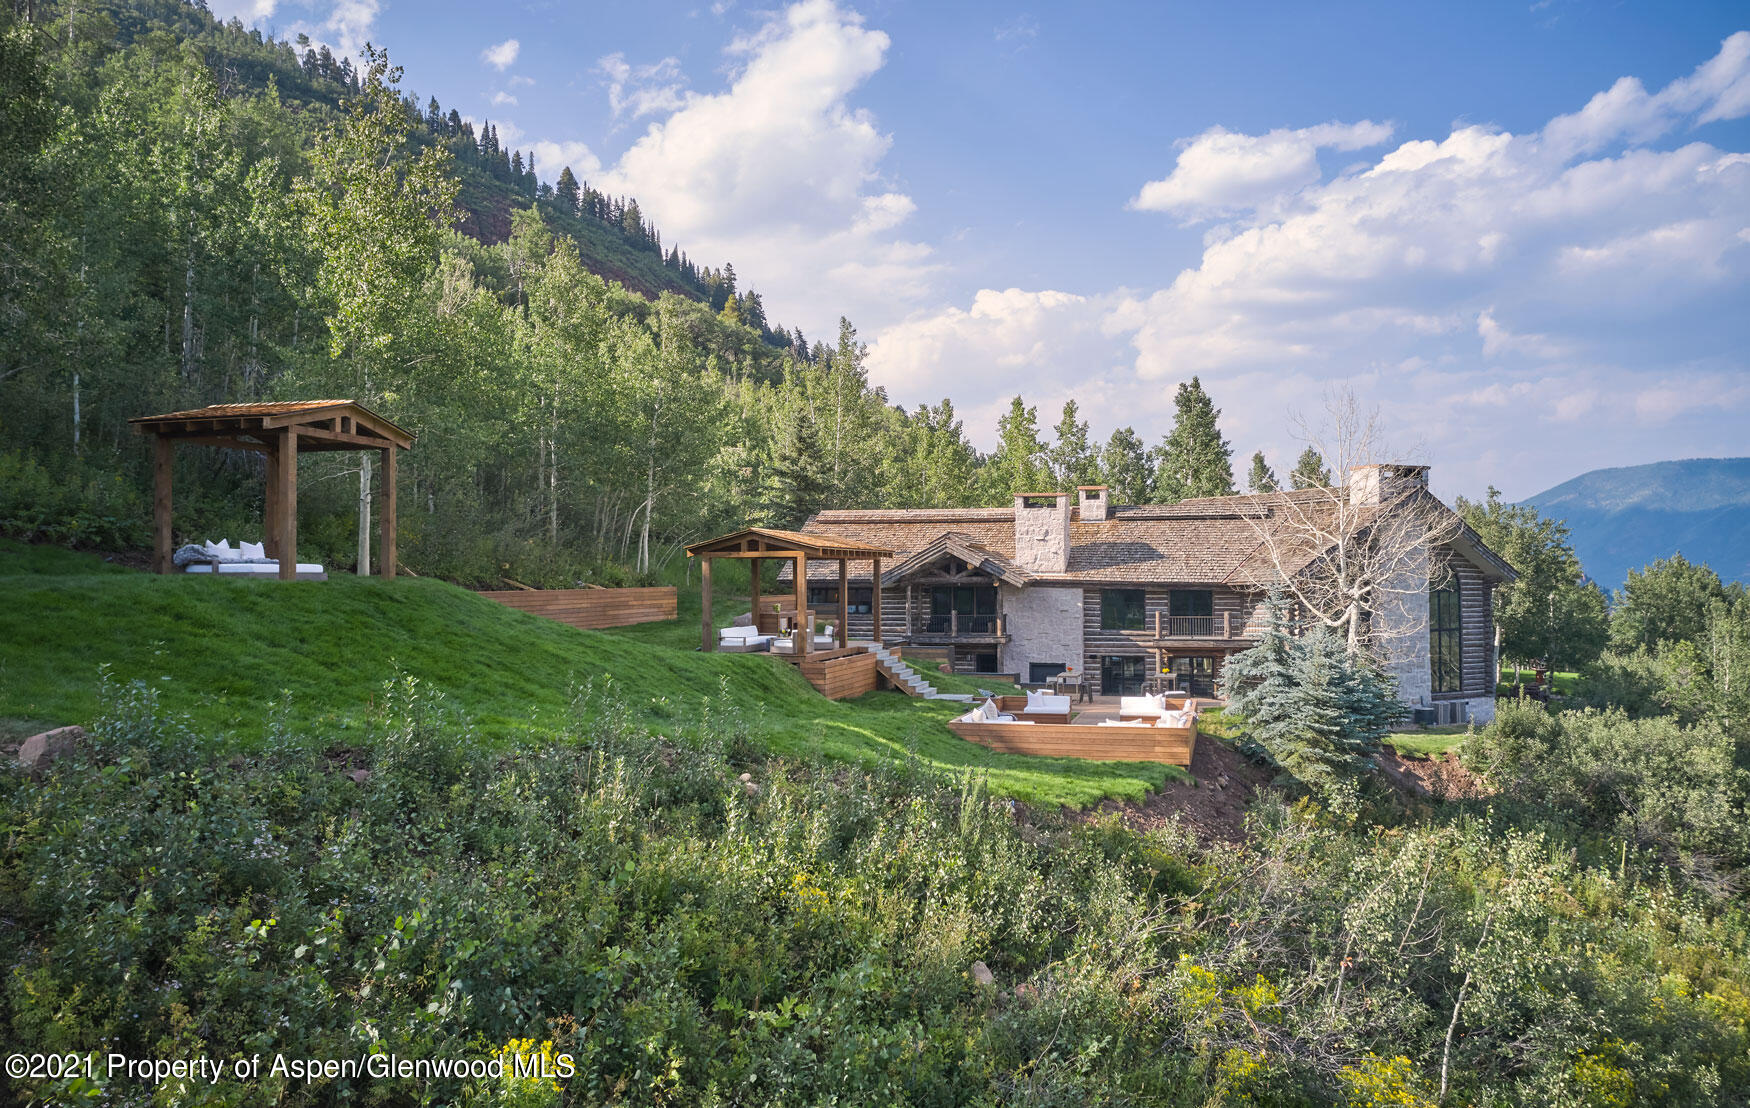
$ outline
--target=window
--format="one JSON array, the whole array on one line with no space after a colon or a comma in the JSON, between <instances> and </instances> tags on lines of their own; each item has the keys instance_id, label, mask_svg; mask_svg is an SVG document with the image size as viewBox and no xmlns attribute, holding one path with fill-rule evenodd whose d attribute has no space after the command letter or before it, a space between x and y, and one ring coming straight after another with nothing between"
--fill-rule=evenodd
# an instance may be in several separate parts
<instances>
[{"instance_id":1,"label":"window","mask_svg":"<svg viewBox=\"0 0 1750 1108\"><path fill-rule=\"evenodd\" d=\"M1459 692L1463 684L1462 645L1462 618L1460 594L1456 580L1449 577L1445 584L1430 590L1429 598L1430 660L1433 691L1437 693Z\"/></svg>"},{"instance_id":2,"label":"window","mask_svg":"<svg viewBox=\"0 0 1750 1108\"><path fill-rule=\"evenodd\" d=\"M1174 636L1201 637L1213 634L1213 590L1192 590L1176 589L1169 592L1169 633Z\"/></svg>"},{"instance_id":3,"label":"window","mask_svg":"<svg viewBox=\"0 0 1750 1108\"><path fill-rule=\"evenodd\" d=\"M838 589L836 585L827 586L810 586L808 590L808 605L824 618L831 614L836 614L838 603ZM872 610L872 587L860 587L849 588L847 614L870 614Z\"/></svg>"},{"instance_id":4,"label":"window","mask_svg":"<svg viewBox=\"0 0 1750 1108\"><path fill-rule=\"evenodd\" d=\"M1066 663L1039 663L1035 662L1029 664L1029 685L1044 685L1049 683L1053 677L1066 671L1067 667Z\"/></svg>"},{"instance_id":5,"label":"window","mask_svg":"<svg viewBox=\"0 0 1750 1108\"><path fill-rule=\"evenodd\" d=\"M1106 589L1101 592L1101 630L1143 630L1145 623L1145 591L1140 589Z\"/></svg>"},{"instance_id":6,"label":"window","mask_svg":"<svg viewBox=\"0 0 1750 1108\"><path fill-rule=\"evenodd\" d=\"M1210 697L1215 696L1215 683L1216 673L1214 657L1207 655L1178 655L1168 658L1167 671L1175 675L1177 687L1195 696Z\"/></svg>"},{"instance_id":7,"label":"window","mask_svg":"<svg viewBox=\"0 0 1750 1108\"><path fill-rule=\"evenodd\" d=\"M1101 677L1100 692L1105 695L1136 695L1141 693L1145 670L1145 659L1139 655L1110 656L1101 656Z\"/></svg>"},{"instance_id":8,"label":"window","mask_svg":"<svg viewBox=\"0 0 1750 1108\"><path fill-rule=\"evenodd\" d=\"M997 604L997 589L993 586L936 586L931 589L929 621L926 630L932 633L990 634L995 631Z\"/></svg>"}]
</instances>

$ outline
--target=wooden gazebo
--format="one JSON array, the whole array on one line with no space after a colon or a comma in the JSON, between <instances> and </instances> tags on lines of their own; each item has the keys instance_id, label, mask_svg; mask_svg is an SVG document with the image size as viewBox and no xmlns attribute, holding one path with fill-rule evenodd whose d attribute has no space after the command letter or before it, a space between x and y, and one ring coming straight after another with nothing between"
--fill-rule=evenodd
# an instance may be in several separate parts
<instances>
[{"instance_id":1,"label":"wooden gazebo","mask_svg":"<svg viewBox=\"0 0 1750 1108\"><path fill-rule=\"evenodd\" d=\"M411 446L414 436L350 399L214 405L199 409L130 419L136 433L154 435L154 572L174 573L171 521L173 448L179 442L247 450L265 454L267 465L264 531L265 552L279 561L279 578L290 580L296 576L297 492L297 460L299 452L381 450L379 509L381 577L394 578L396 570L396 461L398 452Z\"/></svg>"},{"instance_id":2,"label":"wooden gazebo","mask_svg":"<svg viewBox=\"0 0 1750 1108\"><path fill-rule=\"evenodd\" d=\"M687 547L688 556L700 559L702 594L701 648L713 652L717 645L712 612L712 561L718 558L752 559L751 609L757 616L760 600L760 566L765 558L794 560L794 601L799 623L807 611L807 565L810 560L838 562L838 609L836 625L837 647L844 648L848 643L848 562L871 561L873 565L874 642L882 642L881 608L881 560L892 556L893 550L827 535L755 527ZM806 655L812 643L812 627L804 627L797 652Z\"/></svg>"}]
</instances>

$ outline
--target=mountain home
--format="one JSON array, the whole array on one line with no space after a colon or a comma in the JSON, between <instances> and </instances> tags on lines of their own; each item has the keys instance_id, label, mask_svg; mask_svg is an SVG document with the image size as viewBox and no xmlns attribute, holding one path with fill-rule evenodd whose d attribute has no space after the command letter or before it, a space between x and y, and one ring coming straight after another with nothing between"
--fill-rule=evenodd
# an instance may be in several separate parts
<instances>
[{"instance_id":1,"label":"mountain home","mask_svg":"<svg viewBox=\"0 0 1750 1108\"><path fill-rule=\"evenodd\" d=\"M1407 704L1431 709L1441 722L1492 718L1494 677L1491 589L1514 572L1426 490L1426 468L1411 466L1360 466L1346 488L1211 498L1166 505L1113 506L1103 485L1017 497L1009 508L821 511L804 525L806 533L894 550L881 575L882 638L914 659L940 659L960 672L1013 674L1026 683L1042 683L1072 667L1100 694L1135 693L1154 673L1173 674L1181 688L1208 697L1228 657L1255 644L1264 619L1265 584L1277 572L1319 574L1322 552L1310 546L1288 567L1264 537L1275 516L1340 497L1348 504L1401 503L1389 489L1409 489L1445 519L1436 548L1414 562L1424 570L1393 588L1395 613L1367 612L1367 623ZM852 562L846 579L849 635L864 640L875 630L871 563ZM840 580L835 564L809 564L808 607L824 612L838 609Z\"/></svg>"}]
</instances>

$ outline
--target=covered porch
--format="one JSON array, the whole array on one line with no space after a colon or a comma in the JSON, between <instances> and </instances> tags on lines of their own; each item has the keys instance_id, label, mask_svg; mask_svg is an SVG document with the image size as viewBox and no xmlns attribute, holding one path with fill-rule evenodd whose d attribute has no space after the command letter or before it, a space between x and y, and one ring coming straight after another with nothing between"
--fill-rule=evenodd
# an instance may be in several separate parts
<instances>
[{"instance_id":1,"label":"covered porch","mask_svg":"<svg viewBox=\"0 0 1750 1108\"><path fill-rule=\"evenodd\" d=\"M720 648L713 615L712 564L718 558L751 560L751 612L757 624L760 618L762 601L761 567L767 558L793 562L793 596L789 598L795 624L790 631L790 650L776 650L800 663L816 650L813 627L817 617L826 618L808 608L808 566L810 562L837 562L837 608L833 620L833 642L827 649L841 651L849 649L849 562L871 562L874 596L881 596L883 559L892 557L892 549L823 535L756 527L687 546L687 556L701 560L701 651L711 652ZM877 644L883 643L883 629L879 603L875 603L872 639Z\"/></svg>"}]
</instances>

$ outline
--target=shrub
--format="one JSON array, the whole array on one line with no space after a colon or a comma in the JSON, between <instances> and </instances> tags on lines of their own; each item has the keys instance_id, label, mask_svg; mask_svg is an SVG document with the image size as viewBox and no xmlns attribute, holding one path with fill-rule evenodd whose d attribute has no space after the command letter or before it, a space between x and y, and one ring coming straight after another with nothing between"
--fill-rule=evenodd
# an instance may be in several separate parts
<instances>
[{"instance_id":1,"label":"shrub","mask_svg":"<svg viewBox=\"0 0 1750 1108\"><path fill-rule=\"evenodd\" d=\"M15 452L0 452L0 535L31 541L49 542L76 547L116 550L145 546L151 538L146 500L128 479L118 473L93 472L74 462L69 471L51 472L29 457Z\"/></svg>"}]
</instances>

